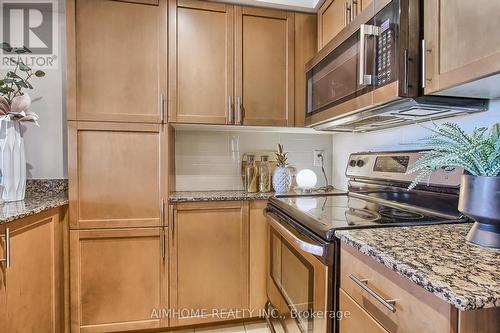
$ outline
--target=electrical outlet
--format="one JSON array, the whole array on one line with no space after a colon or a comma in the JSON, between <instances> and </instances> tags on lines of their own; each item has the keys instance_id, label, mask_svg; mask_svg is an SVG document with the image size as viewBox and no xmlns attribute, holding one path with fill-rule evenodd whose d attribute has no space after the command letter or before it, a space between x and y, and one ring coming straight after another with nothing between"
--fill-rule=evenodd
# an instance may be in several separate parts
<instances>
[{"instance_id":1,"label":"electrical outlet","mask_svg":"<svg viewBox=\"0 0 500 333\"><path fill-rule=\"evenodd\" d=\"M320 167L322 164L322 160L321 155L324 159L324 150L314 150L313 163L314 166L316 166Z\"/></svg>"}]
</instances>

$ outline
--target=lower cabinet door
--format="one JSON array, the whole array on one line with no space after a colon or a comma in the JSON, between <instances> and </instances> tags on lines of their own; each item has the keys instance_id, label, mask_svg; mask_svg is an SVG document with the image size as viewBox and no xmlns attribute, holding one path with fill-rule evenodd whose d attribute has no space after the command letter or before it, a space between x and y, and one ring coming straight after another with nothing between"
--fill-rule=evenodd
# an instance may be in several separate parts
<instances>
[{"instance_id":1,"label":"lower cabinet door","mask_svg":"<svg viewBox=\"0 0 500 333\"><path fill-rule=\"evenodd\" d=\"M175 206L173 218L170 222L171 239L170 246L171 250L170 289L170 306L175 315L170 326L189 325L244 318L252 315L248 312L249 302L249 203L242 201L226 202L184 203Z\"/></svg>"},{"instance_id":2,"label":"lower cabinet door","mask_svg":"<svg viewBox=\"0 0 500 333\"><path fill-rule=\"evenodd\" d=\"M0 226L0 261L0 278L0 332L4 332L8 330L6 326L7 324L6 301L6 266L7 268L6 257L7 253L6 252L6 227L1 225Z\"/></svg>"},{"instance_id":3,"label":"lower cabinet door","mask_svg":"<svg viewBox=\"0 0 500 333\"><path fill-rule=\"evenodd\" d=\"M168 316L164 316L168 298L167 291L166 239L164 229L158 228L75 230L70 231L71 320L71 332L113 332L168 327Z\"/></svg>"},{"instance_id":4,"label":"lower cabinet door","mask_svg":"<svg viewBox=\"0 0 500 333\"><path fill-rule=\"evenodd\" d=\"M342 316L340 320L340 333L388 333L385 329L349 296L344 290L340 289L339 297L340 309Z\"/></svg>"},{"instance_id":5,"label":"lower cabinet door","mask_svg":"<svg viewBox=\"0 0 500 333\"><path fill-rule=\"evenodd\" d=\"M0 270L0 332L19 333L29 332L46 333L52 333L63 332L63 277L62 258L63 254L61 236L62 217L61 209L54 209L15 221L9 222L1 232L1 243L0 257L6 258L9 247L10 267L3 261ZM5 236L8 227L9 237Z\"/></svg>"}]
</instances>

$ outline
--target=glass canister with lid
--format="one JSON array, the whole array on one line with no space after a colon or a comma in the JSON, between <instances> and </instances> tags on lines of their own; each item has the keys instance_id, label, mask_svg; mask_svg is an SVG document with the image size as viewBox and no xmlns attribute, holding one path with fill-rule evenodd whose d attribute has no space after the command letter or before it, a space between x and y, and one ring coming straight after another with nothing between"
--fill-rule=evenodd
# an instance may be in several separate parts
<instances>
[{"instance_id":1,"label":"glass canister with lid","mask_svg":"<svg viewBox=\"0 0 500 333\"><path fill-rule=\"evenodd\" d=\"M271 192L272 186L272 169L269 160L269 156L267 155L263 155L262 154L261 159L259 166L259 192L265 193L270 192Z\"/></svg>"},{"instance_id":2,"label":"glass canister with lid","mask_svg":"<svg viewBox=\"0 0 500 333\"><path fill-rule=\"evenodd\" d=\"M246 184L245 188L247 192L251 193L255 193L258 192L259 188L258 184L259 176L259 171L256 164L255 159L255 155L247 155L247 162L245 170L245 180Z\"/></svg>"}]
</instances>

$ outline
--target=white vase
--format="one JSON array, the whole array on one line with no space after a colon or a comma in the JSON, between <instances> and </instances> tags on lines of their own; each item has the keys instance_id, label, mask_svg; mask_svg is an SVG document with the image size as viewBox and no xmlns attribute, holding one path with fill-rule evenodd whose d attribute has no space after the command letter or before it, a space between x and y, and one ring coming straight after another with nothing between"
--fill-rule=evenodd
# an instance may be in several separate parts
<instances>
[{"instance_id":1,"label":"white vase","mask_svg":"<svg viewBox=\"0 0 500 333\"><path fill-rule=\"evenodd\" d=\"M286 167L277 167L274 172L272 181L275 192L280 194L289 192L291 185L291 175L290 170Z\"/></svg>"},{"instance_id":2,"label":"white vase","mask_svg":"<svg viewBox=\"0 0 500 333\"><path fill-rule=\"evenodd\" d=\"M21 133L21 127L19 121L12 120L8 117L0 120L0 169L2 173L2 198L4 202L24 200L26 185L26 161L24 143Z\"/></svg>"}]
</instances>

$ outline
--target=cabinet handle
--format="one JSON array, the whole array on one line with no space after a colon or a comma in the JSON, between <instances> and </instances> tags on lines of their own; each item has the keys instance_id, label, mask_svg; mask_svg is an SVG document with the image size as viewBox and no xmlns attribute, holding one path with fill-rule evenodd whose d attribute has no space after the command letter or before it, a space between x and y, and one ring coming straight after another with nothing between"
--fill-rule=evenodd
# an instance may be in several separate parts
<instances>
[{"instance_id":1,"label":"cabinet handle","mask_svg":"<svg viewBox=\"0 0 500 333\"><path fill-rule=\"evenodd\" d=\"M344 26L346 26L350 23L351 9L351 8L347 0L345 3L345 13L344 22Z\"/></svg>"},{"instance_id":2,"label":"cabinet handle","mask_svg":"<svg viewBox=\"0 0 500 333\"><path fill-rule=\"evenodd\" d=\"M233 110L232 96L229 95L228 98L228 106L227 123L229 124L233 124L234 111Z\"/></svg>"},{"instance_id":3,"label":"cabinet handle","mask_svg":"<svg viewBox=\"0 0 500 333\"><path fill-rule=\"evenodd\" d=\"M160 95L159 107L160 111L160 120L163 125L165 121L165 102L164 95L162 92Z\"/></svg>"},{"instance_id":4,"label":"cabinet handle","mask_svg":"<svg viewBox=\"0 0 500 333\"><path fill-rule=\"evenodd\" d=\"M408 49L405 49L403 55L403 94L406 95L408 94L409 84L409 58Z\"/></svg>"},{"instance_id":5,"label":"cabinet handle","mask_svg":"<svg viewBox=\"0 0 500 333\"><path fill-rule=\"evenodd\" d=\"M4 259L0 259L0 262L5 262L6 264L6 268L10 268L11 267L10 245L10 228L6 228L6 231L4 236L0 236L4 238L5 238L6 248L5 258Z\"/></svg>"},{"instance_id":6,"label":"cabinet handle","mask_svg":"<svg viewBox=\"0 0 500 333\"><path fill-rule=\"evenodd\" d=\"M421 54L422 60L421 58L422 68L421 87L424 88L425 88L426 84L426 43L424 39L421 42L421 48L422 48L421 52L422 56Z\"/></svg>"},{"instance_id":7,"label":"cabinet handle","mask_svg":"<svg viewBox=\"0 0 500 333\"><path fill-rule=\"evenodd\" d=\"M172 205L170 205L170 226L172 237L172 243L174 242L175 230L175 225L174 210L174 206Z\"/></svg>"},{"instance_id":8,"label":"cabinet handle","mask_svg":"<svg viewBox=\"0 0 500 333\"><path fill-rule=\"evenodd\" d=\"M161 228L161 232L160 236L161 240L161 253L162 259L165 259L166 250L165 247L165 228Z\"/></svg>"},{"instance_id":9,"label":"cabinet handle","mask_svg":"<svg viewBox=\"0 0 500 333\"><path fill-rule=\"evenodd\" d=\"M237 98L237 116L236 123L240 125L242 124L242 109L241 98L239 95Z\"/></svg>"},{"instance_id":10,"label":"cabinet handle","mask_svg":"<svg viewBox=\"0 0 500 333\"><path fill-rule=\"evenodd\" d=\"M161 226L164 227L165 227L165 202L163 198L161 199L160 210L160 218Z\"/></svg>"},{"instance_id":11,"label":"cabinet handle","mask_svg":"<svg viewBox=\"0 0 500 333\"><path fill-rule=\"evenodd\" d=\"M358 279L355 275L351 274L350 279L352 280L359 286L383 305L392 312L396 311L395 305L396 301L392 299L386 300L388 299L385 299L368 286L368 279Z\"/></svg>"},{"instance_id":12,"label":"cabinet handle","mask_svg":"<svg viewBox=\"0 0 500 333\"><path fill-rule=\"evenodd\" d=\"M356 17L358 10L358 1L356 0L351 0L351 22Z\"/></svg>"}]
</instances>

